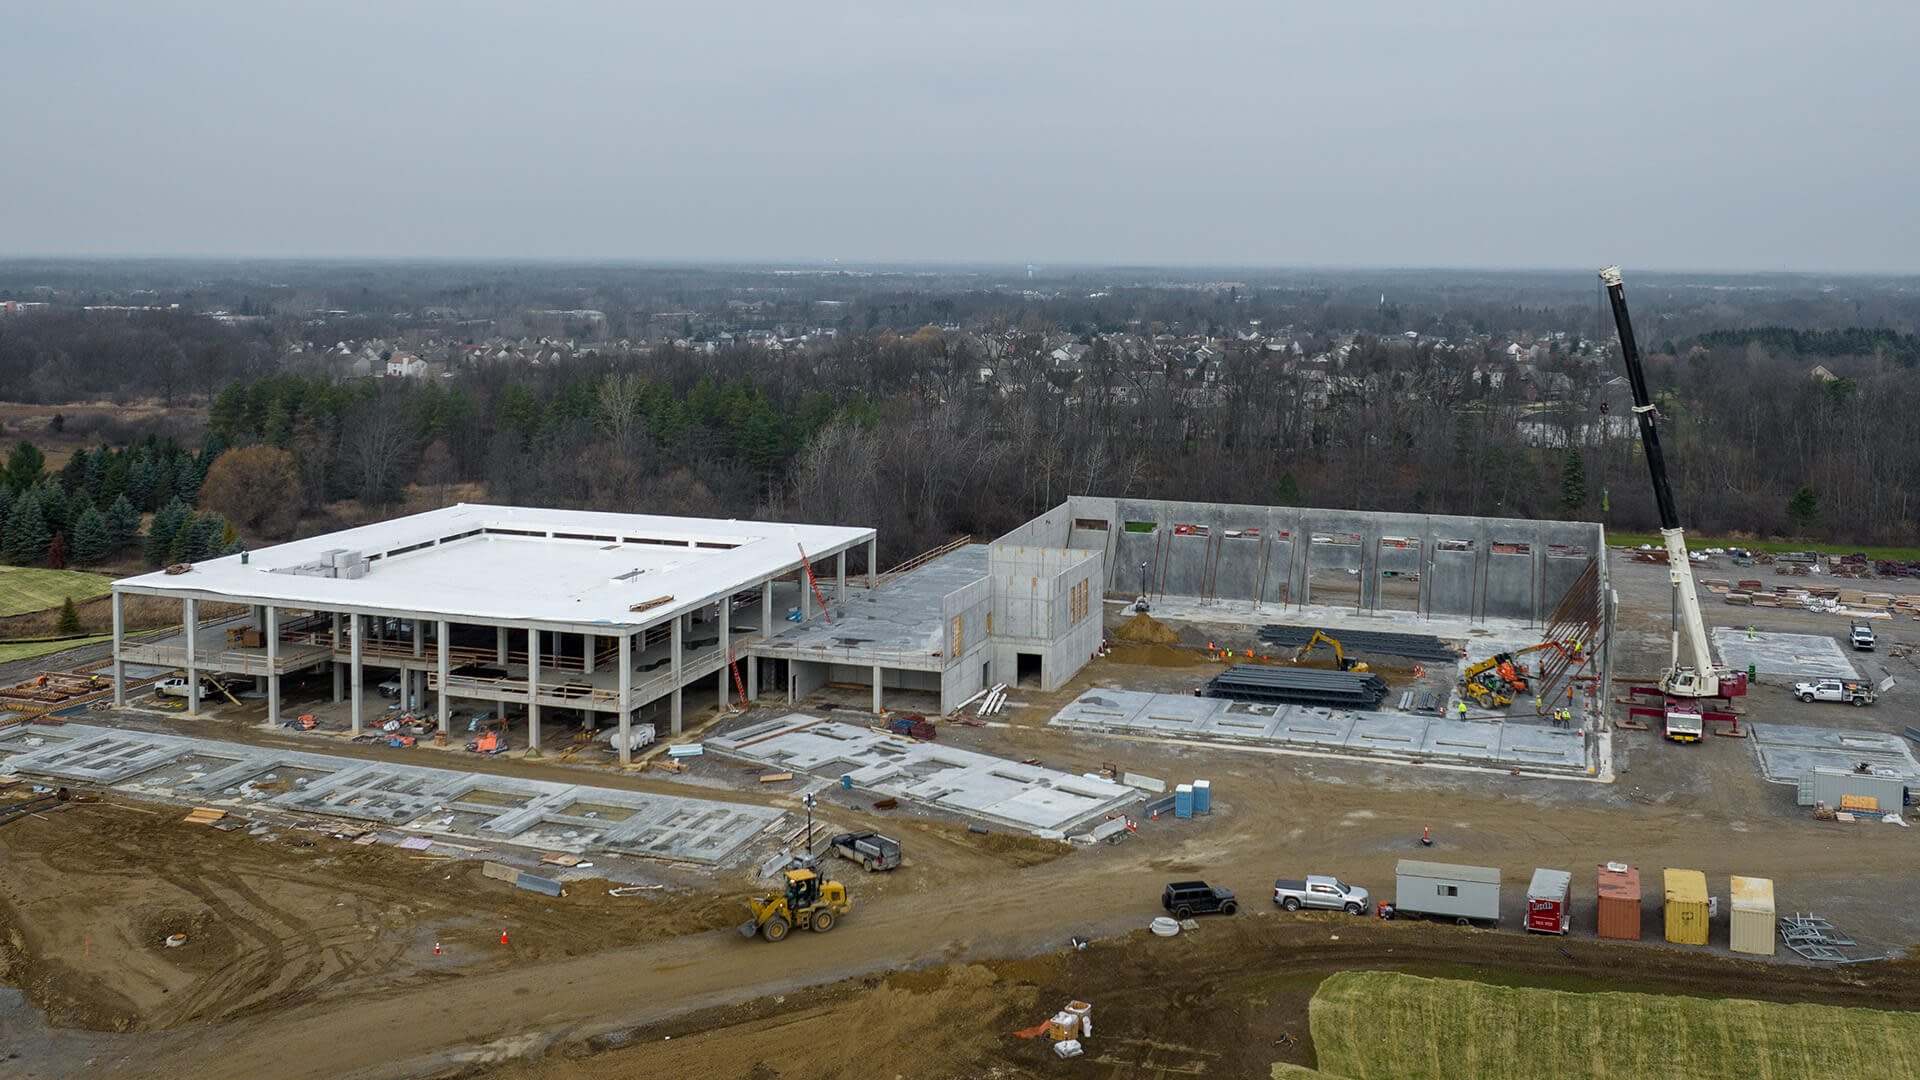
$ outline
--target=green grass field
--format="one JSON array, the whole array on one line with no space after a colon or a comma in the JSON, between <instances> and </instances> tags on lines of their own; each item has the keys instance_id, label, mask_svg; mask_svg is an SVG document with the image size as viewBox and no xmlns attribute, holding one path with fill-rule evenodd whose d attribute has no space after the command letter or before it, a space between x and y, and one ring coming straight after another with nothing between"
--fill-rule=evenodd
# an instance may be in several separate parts
<instances>
[{"instance_id":1,"label":"green grass field","mask_svg":"<svg viewBox=\"0 0 1920 1080\"><path fill-rule=\"evenodd\" d=\"M1870 559L1909 561L1920 559L1920 547L1880 547L1800 541L1733 540L1696 537L1690 534L1686 538L1688 550L1698 552L1710 548L1738 547L1772 553L1814 550L1831 554L1863 553ZM1664 546L1664 539L1657 534L1616 533L1608 531L1607 542L1615 546L1638 547L1644 544L1659 548Z\"/></svg>"},{"instance_id":2,"label":"green grass field","mask_svg":"<svg viewBox=\"0 0 1920 1080\"><path fill-rule=\"evenodd\" d=\"M76 603L108 593L112 578L94 573L0 566L0 616L16 615L58 607L69 594Z\"/></svg>"},{"instance_id":3,"label":"green grass field","mask_svg":"<svg viewBox=\"0 0 1920 1080\"><path fill-rule=\"evenodd\" d=\"M1320 1074L1350 1080L1566 1080L1569 1076L1619 1080L1684 1076L1692 1080L1773 1080L1804 1077L1920 1076L1920 1014L1825 1006L1611 992L1584 993L1497 986L1384 972L1339 973L1325 980L1310 1003L1310 1028Z\"/></svg>"},{"instance_id":4,"label":"green grass field","mask_svg":"<svg viewBox=\"0 0 1920 1080\"><path fill-rule=\"evenodd\" d=\"M0 643L0 663L6 663L38 657L80 646L111 640L111 634L103 636L56 641Z\"/></svg>"}]
</instances>

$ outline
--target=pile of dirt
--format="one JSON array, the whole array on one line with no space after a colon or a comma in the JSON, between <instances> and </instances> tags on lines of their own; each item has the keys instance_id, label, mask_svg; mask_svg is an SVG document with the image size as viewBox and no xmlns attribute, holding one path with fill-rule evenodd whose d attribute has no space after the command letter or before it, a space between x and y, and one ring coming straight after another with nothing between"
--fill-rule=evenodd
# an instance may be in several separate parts
<instances>
[{"instance_id":1,"label":"pile of dirt","mask_svg":"<svg viewBox=\"0 0 1920 1080\"><path fill-rule=\"evenodd\" d=\"M1143 612L1136 615L1116 630L1114 636L1118 641L1166 646L1178 646L1179 634L1147 613Z\"/></svg>"}]
</instances>

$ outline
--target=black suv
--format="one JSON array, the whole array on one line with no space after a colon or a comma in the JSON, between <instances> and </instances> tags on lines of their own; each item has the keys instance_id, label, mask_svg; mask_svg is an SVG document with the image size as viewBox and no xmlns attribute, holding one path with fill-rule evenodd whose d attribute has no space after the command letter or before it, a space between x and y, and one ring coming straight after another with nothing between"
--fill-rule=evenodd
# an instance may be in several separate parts
<instances>
[{"instance_id":1,"label":"black suv","mask_svg":"<svg viewBox=\"0 0 1920 1080\"><path fill-rule=\"evenodd\" d=\"M1178 918L1185 919L1195 914L1218 913L1232 915L1237 911L1237 905L1233 893L1228 889L1211 887L1201 881L1187 881L1168 884L1163 893L1162 906Z\"/></svg>"}]
</instances>

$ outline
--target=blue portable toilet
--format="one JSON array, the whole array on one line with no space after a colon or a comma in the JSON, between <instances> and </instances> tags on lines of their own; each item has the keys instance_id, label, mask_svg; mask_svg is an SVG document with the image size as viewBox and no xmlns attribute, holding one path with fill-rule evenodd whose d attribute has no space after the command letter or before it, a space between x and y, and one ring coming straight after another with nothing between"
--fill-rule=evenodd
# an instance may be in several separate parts
<instances>
[{"instance_id":1,"label":"blue portable toilet","mask_svg":"<svg viewBox=\"0 0 1920 1080\"><path fill-rule=\"evenodd\" d=\"M1193 782L1193 808L1196 813L1203 814L1210 814L1210 780L1200 779Z\"/></svg>"},{"instance_id":2,"label":"blue portable toilet","mask_svg":"<svg viewBox=\"0 0 1920 1080\"><path fill-rule=\"evenodd\" d=\"M1194 787L1189 784L1181 784L1176 787L1175 798L1175 817L1181 819L1192 818L1194 811Z\"/></svg>"},{"instance_id":3,"label":"blue portable toilet","mask_svg":"<svg viewBox=\"0 0 1920 1080\"><path fill-rule=\"evenodd\" d=\"M840 778L842 788L849 790L853 787L852 779L850 774L844 775Z\"/></svg>"}]
</instances>

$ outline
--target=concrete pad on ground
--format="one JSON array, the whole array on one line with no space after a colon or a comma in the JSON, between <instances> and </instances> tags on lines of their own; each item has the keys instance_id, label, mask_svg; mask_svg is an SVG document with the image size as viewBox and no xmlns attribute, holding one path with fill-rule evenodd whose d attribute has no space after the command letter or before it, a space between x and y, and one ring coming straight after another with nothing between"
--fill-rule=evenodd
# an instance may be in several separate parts
<instances>
[{"instance_id":1,"label":"concrete pad on ground","mask_svg":"<svg viewBox=\"0 0 1920 1080\"><path fill-rule=\"evenodd\" d=\"M1333 710L1303 706L1276 706L1097 687L1068 703L1049 721L1054 726L1092 732L1290 748L1412 762L1438 759L1490 767L1530 769L1586 777L1591 766L1586 737L1529 717L1460 721L1409 713Z\"/></svg>"},{"instance_id":2,"label":"concrete pad on ground","mask_svg":"<svg viewBox=\"0 0 1920 1080\"><path fill-rule=\"evenodd\" d=\"M1756 632L1751 635L1746 630L1727 627L1713 627L1712 636L1724 664L1736 670L1755 669L1759 677L1799 680L1824 678L1859 679L1857 672L1836 640L1828 636L1767 632Z\"/></svg>"},{"instance_id":3,"label":"concrete pad on ground","mask_svg":"<svg viewBox=\"0 0 1920 1080\"><path fill-rule=\"evenodd\" d=\"M709 864L724 862L784 815L780 809L707 799L645 793L424 766L257 747L174 735L69 724L36 747L27 745L39 729L0 729L0 773L94 783L159 799L230 808L241 813L269 810L357 820L518 845L584 851L596 846L614 852ZM562 827L558 838L542 825Z\"/></svg>"},{"instance_id":4,"label":"concrete pad on ground","mask_svg":"<svg viewBox=\"0 0 1920 1080\"><path fill-rule=\"evenodd\" d=\"M1747 725L1764 777L1774 781L1791 782L1819 767L1849 771L1866 761L1876 774L1894 776L1920 787L1920 765L1906 739L1890 734L1765 723Z\"/></svg>"},{"instance_id":5,"label":"concrete pad on ground","mask_svg":"<svg viewBox=\"0 0 1920 1080\"><path fill-rule=\"evenodd\" d=\"M967 750L912 741L862 727L793 714L705 740L707 748L764 766L835 779L844 775L859 789L1031 830L1068 832L1141 799L1141 792L1118 783L1066 773Z\"/></svg>"}]
</instances>

